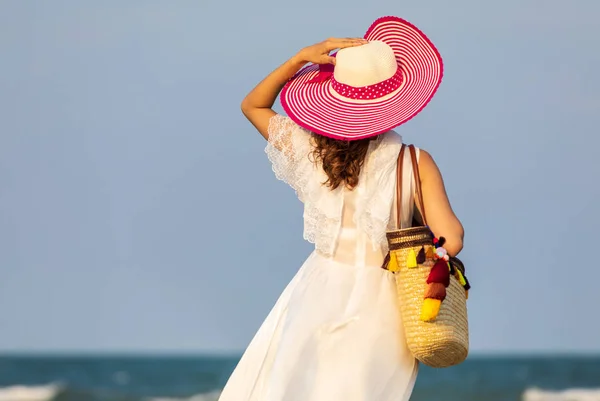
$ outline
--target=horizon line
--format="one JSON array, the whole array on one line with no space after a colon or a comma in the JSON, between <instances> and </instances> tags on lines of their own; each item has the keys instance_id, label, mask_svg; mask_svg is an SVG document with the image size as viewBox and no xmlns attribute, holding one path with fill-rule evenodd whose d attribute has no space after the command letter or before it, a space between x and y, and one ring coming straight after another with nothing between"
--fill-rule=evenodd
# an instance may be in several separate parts
<instances>
[{"instance_id":1,"label":"horizon line","mask_svg":"<svg viewBox=\"0 0 600 401\"><path fill-rule=\"evenodd\" d=\"M139 350L126 350L122 349L104 350L86 349L88 350L16 350L0 349L0 358L7 357L78 357L83 358L87 357L100 358L123 357L138 357L142 358L146 357L181 358L240 358L245 350L161 350L157 349ZM600 350L475 350L469 352L468 358L515 358L580 357L600 358Z\"/></svg>"}]
</instances>

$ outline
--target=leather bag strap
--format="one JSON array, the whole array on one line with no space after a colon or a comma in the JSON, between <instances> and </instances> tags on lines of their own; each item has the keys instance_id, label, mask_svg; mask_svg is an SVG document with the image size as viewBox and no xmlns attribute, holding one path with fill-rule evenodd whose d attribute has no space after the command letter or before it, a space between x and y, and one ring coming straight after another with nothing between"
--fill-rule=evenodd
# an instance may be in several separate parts
<instances>
[{"instance_id":1,"label":"leather bag strap","mask_svg":"<svg viewBox=\"0 0 600 401\"><path fill-rule=\"evenodd\" d=\"M421 183L418 163L416 155L416 151L414 145L409 145L409 150L410 150L414 176L417 195L418 200L423 221L423 224L427 226L427 222L422 192L421 187Z\"/></svg>"},{"instance_id":2,"label":"leather bag strap","mask_svg":"<svg viewBox=\"0 0 600 401\"><path fill-rule=\"evenodd\" d=\"M397 228L401 228L402 195L403 177L403 171L404 155L406 146L403 144L399 154L397 164L397 184L396 188L397 206L396 213L397 211ZM415 181L417 200L419 203L421 213L423 220L423 224L427 225L424 205L421 187L420 177L418 164L416 156L416 151L414 145L410 144L408 147L410 152L412 165L413 175Z\"/></svg>"},{"instance_id":3,"label":"leather bag strap","mask_svg":"<svg viewBox=\"0 0 600 401\"><path fill-rule=\"evenodd\" d=\"M403 166L403 162L405 150L405 145L402 145L398 158L397 163L397 176L396 195L397 201L396 199L397 206L396 210L397 228L400 229L401 227L401 216L402 194L402 188Z\"/></svg>"}]
</instances>

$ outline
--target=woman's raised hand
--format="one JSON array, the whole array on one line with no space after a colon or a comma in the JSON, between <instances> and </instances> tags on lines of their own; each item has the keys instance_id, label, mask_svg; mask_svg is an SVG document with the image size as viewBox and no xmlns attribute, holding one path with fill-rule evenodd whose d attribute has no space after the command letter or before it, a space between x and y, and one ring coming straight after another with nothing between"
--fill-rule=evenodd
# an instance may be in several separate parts
<instances>
[{"instance_id":1,"label":"woman's raised hand","mask_svg":"<svg viewBox=\"0 0 600 401\"><path fill-rule=\"evenodd\" d=\"M268 131L270 119L276 114L272 107L279 93L285 84L308 62L316 64L335 64L335 58L328 55L332 50L363 45L369 43L365 39L357 38L331 38L321 42L304 48L261 81L245 98L242 102L241 109L250 122L254 125L264 138L268 138Z\"/></svg>"},{"instance_id":2,"label":"woman's raised hand","mask_svg":"<svg viewBox=\"0 0 600 401\"><path fill-rule=\"evenodd\" d=\"M298 52L297 57L303 62L310 62L316 64L331 64L335 65L335 57L331 57L329 54L332 50L364 45L368 43L367 40L360 38L329 38L329 39L313 45L304 48Z\"/></svg>"}]
</instances>

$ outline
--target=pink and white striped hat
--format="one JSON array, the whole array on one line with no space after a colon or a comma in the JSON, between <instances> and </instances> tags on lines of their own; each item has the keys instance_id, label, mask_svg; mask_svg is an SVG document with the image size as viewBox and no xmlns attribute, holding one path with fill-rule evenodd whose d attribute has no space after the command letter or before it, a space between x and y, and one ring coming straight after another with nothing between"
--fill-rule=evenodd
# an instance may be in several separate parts
<instances>
[{"instance_id":1,"label":"pink and white striped hat","mask_svg":"<svg viewBox=\"0 0 600 401\"><path fill-rule=\"evenodd\" d=\"M281 103L288 116L299 125L317 134L337 139L354 140L366 138L381 134L408 121L422 110L432 98L441 82L443 74L443 64L441 56L433 44L417 27L399 17L382 17L375 21L364 36L369 42L365 45L342 49L335 54L337 65L309 65L298 72L284 87L281 93Z\"/></svg>"}]
</instances>

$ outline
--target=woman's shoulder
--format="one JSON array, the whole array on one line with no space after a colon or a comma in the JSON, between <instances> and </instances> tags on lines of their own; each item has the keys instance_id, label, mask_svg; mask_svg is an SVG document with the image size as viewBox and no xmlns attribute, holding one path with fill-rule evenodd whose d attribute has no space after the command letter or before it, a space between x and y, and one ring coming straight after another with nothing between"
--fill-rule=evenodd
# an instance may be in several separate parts
<instances>
[{"instance_id":1,"label":"woman's shoulder","mask_svg":"<svg viewBox=\"0 0 600 401\"><path fill-rule=\"evenodd\" d=\"M395 142L402 143L402 136L397 132L393 130L390 130L378 136L383 140L386 140Z\"/></svg>"},{"instance_id":2,"label":"woman's shoulder","mask_svg":"<svg viewBox=\"0 0 600 401\"><path fill-rule=\"evenodd\" d=\"M302 127L297 123L287 116L282 114L275 113L269 120L269 133L284 132L288 133L297 132L301 132L307 134L311 132Z\"/></svg>"},{"instance_id":3,"label":"woman's shoulder","mask_svg":"<svg viewBox=\"0 0 600 401\"><path fill-rule=\"evenodd\" d=\"M418 159L419 171L421 176L425 176L433 174L439 174L439 170L437 165L432 155L428 151L424 149L419 147L417 148L418 152Z\"/></svg>"},{"instance_id":4,"label":"woman's shoulder","mask_svg":"<svg viewBox=\"0 0 600 401\"><path fill-rule=\"evenodd\" d=\"M430 185L436 187L440 190L445 191L445 187L441 171L431 153L424 149L420 148L418 150L418 159L417 157L420 179L422 184L428 183Z\"/></svg>"},{"instance_id":5,"label":"woman's shoulder","mask_svg":"<svg viewBox=\"0 0 600 401\"><path fill-rule=\"evenodd\" d=\"M425 149L415 144L414 145L415 151L421 177L422 178L429 176L436 176L440 175L439 169L432 155ZM404 146L412 145L403 142L402 136L393 130L391 130L379 136L379 141L380 145L377 147L378 153L386 153L390 154L396 152L396 157L404 144ZM405 157L409 158L407 153Z\"/></svg>"},{"instance_id":6,"label":"woman's shoulder","mask_svg":"<svg viewBox=\"0 0 600 401\"><path fill-rule=\"evenodd\" d=\"M402 136L392 129L388 131L379 135L372 140L369 148L370 153L380 154L383 153L388 154L389 157L394 153L397 155L400 150L402 146L403 142Z\"/></svg>"}]
</instances>

